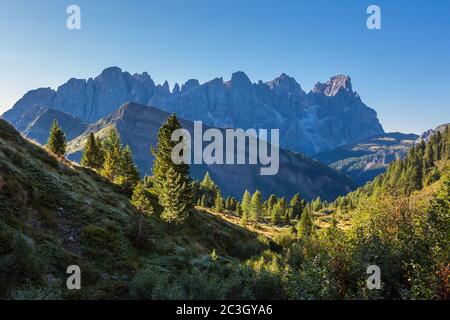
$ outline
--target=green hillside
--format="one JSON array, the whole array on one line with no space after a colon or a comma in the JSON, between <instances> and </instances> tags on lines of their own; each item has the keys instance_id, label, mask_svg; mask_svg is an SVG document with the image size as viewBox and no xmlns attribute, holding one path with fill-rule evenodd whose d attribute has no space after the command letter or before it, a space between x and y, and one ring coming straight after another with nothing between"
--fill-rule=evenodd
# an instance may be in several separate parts
<instances>
[{"instance_id":1,"label":"green hillside","mask_svg":"<svg viewBox=\"0 0 450 320\"><path fill-rule=\"evenodd\" d=\"M151 214L144 214L130 205L130 195L95 172L49 154L43 149L25 140L6 122L0 121L0 296L6 299L414 299L448 299L450 295L450 176L450 130L431 138L429 143L416 146L404 160L394 162L385 174L358 190L329 204L318 199L306 205L296 196L290 202L283 198L261 199L261 193L245 194L240 202L230 198L223 201L220 191L211 179L206 177L197 187L198 206L188 212L187 219L178 225L170 224L156 204ZM143 184L154 184L150 189L160 192L152 195L169 208L184 200L161 198L179 190L179 185L166 189L173 171L168 170L166 182L161 171ZM67 267L74 264L80 266L82 273L82 290L66 289ZM381 269L381 289L372 291L367 286L367 268L372 264ZM155 189L158 181L163 182L160 189ZM164 133L169 136L166 126Z\"/></svg>"},{"instance_id":2,"label":"green hillside","mask_svg":"<svg viewBox=\"0 0 450 320\"><path fill-rule=\"evenodd\" d=\"M268 241L260 241L257 234L202 211L195 211L184 226L174 230L163 223L156 217L146 217L144 231L145 239L137 245L136 238L139 215L130 204L130 199L117 186L110 183L92 171L48 154L44 149L25 140L5 121L0 120L0 298L130 298L130 283L137 272L150 266L164 274L193 268L196 263L208 265L213 250L227 261L248 258L267 247ZM79 265L82 271L83 289L79 291L65 290L66 270L69 265Z\"/></svg>"}]
</instances>

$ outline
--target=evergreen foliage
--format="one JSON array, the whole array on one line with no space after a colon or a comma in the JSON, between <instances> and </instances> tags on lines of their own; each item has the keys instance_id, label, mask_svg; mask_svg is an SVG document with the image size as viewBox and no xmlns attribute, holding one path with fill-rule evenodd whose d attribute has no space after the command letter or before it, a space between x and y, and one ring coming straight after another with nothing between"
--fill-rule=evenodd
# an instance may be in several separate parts
<instances>
[{"instance_id":1,"label":"evergreen foliage","mask_svg":"<svg viewBox=\"0 0 450 320\"><path fill-rule=\"evenodd\" d=\"M59 126L57 121L56 118L53 122L50 132L49 138L46 146L51 152L58 156L64 156L66 148L66 145L65 134Z\"/></svg>"}]
</instances>

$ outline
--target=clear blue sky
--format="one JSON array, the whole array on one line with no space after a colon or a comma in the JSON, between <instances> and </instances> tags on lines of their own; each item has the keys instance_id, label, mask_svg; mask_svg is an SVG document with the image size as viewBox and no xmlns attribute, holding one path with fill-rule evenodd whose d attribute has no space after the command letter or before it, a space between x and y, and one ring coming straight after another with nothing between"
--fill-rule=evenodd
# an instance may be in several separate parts
<instances>
[{"instance_id":1,"label":"clear blue sky","mask_svg":"<svg viewBox=\"0 0 450 320\"><path fill-rule=\"evenodd\" d=\"M86 0L2 0L0 11L0 113L6 110L28 90L38 87L56 87L72 77L85 78L96 76L107 66L117 66L132 73L147 71L157 83L166 80L172 85L195 77L203 82L220 75L229 80L232 72L243 69L253 81L271 80L283 72L295 77L307 92L318 81L325 81L334 74L348 74L352 77L354 90L358 91L365 103L376 110L385 130L417 133L450 120L450 1L439 0L429 1L367 1L361 0L329 1L201 0L120 1ZM82 30L72 32L66 28L66 7L71 4L80 5L82 13ZM366 25L366 9L370 3L380 5L382 12L382 30L367 30Z\"/></svg>"}]
</instances>

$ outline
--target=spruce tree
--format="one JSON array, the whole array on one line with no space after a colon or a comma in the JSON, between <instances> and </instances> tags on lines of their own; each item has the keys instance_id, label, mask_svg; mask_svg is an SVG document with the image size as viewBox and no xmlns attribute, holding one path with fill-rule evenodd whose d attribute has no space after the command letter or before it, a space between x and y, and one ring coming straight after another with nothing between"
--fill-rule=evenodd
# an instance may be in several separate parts
<instances>
[{"instance_id":1,"label":"spruce tree","mask_svg":"<svg viewBox=\"0 0 450 320\"><path fill-rule=\"evenodd\" d=\"M50 130L50 135L46 147L53 153L58 156L62 156L65 154L66 146L65 135L61 128L59 127L58 123L59 122L55 119Z\"/></svg>"},{"instance_id":2,"label":"spruce tree","mask_svg":"<svg viewBox=\"0 0 450 320\"><path fill-rule=\"evenodd\" d=\"M244 211L242 211L242 213L241 217L240 222L242 225L246 225L247 223L247 213Z\"/></svg>"},{"instance_id":3,"label":"spruce tree","mask_svg":"<svg viewBox=\"0 0 450 320\"><path fill-rule=\"evenodd\" d=\"M121 152L120 167L119 172L118 183L126 192L131 192L138 183L140 179L140 175L138 169L134 163L131 151L128 144Z\"/></svg>"},{"instance_id":4,"label":"spruce tree","mask_svg":"<svg viewBox=\"0 0 450 320\"><path fill-rule=\"evenodd\" d=\"M180 175L184 183L190 184L189 173L189 165L184 163L178 164L174 164L171 157L172 149L179 143L171 140L172 132L182 128L180 123L175 114L172 114L160 128L158 134L157 149L152 148L152 152L155 158L153 164L152 170L154 182L154 187L156 191L161 190L166 179L167 171L171 168Z\"/></svg>"},{"instance_id":5,"label":"spruce tree","mask_svg":"<svg viewBox=\"0 0 450 320\"><path fill-rule=\"evenodd\" d=\"M251 203L251 196L247 189L245 190L241 203L241 207L243 212L246 216L247 218L250 213Z\"/></svg>"},{"instance_id":6,"label":"spruce tree","mask_svg":"<svg viewBox=\"0 0 450 320\"><path fill-rule=\"evenodd\" d=\"M88 137L86 144L84 148L83 155L80 164L86 167L88 167L94 169L100 169L103 163L102 163L100 154L101 152L98 147L97 145L97 141L95 138L93 133L91 132Z\"/></svg>"},{"instance_id":7,"label":"spruce tree","mask_svg":"<svg viewBox=\"0 0 450 320\"><path fill-rule=\"evenodd\" d=\"M161 181L158 195L159 197L159 203L162 205L164 209L161 215L161 219L166 222L175 225L182 225L188 217L192 206L192 198L191 187L188 183L183 175L175 171L174 167L169 167L165 174L166 176L165 180Z\"/></svg>"},{"instance_id":8,"label":"spruce tree","mask_svg":"<svg viewBox=\"0 0 450 320\"><path fill-rule=\"evenodd\" d=\"M97 147L96 161L98 164L98 169L100 169L102 168L105 156L103 145L103 144L99 137L97 136L95 140L96 140L96 149Z\"/></svg>"},{"instance_id":9,"label":"spruce tree","mask_svg":"<svg viewBox=\"0 0 450 320\"><path fill-rule=\"evenodd\" d=\"M308 238L312 235L314 227L312 219L311 214L308 210L305 210L302 215L300 220L297 226L298 234L303 238Z\"/></svg>"},{"instance_id":10,"label":"spruce tree","mask_svg":"<svg viewBox=\"0 0 450 320\"><path fill-rule=\"evenodd\" d=\"M304 207L303 208L304 202L300 199L300 195L298 193L294 195L290 202L290 206L292 210L292 215L290 216L294 219L298 219L300 217Z\"/></svg>"},{"instance_id":11,"label":"spruce tree","mask_svg":"<svg viewBox=\"0 0 450 320\"><path fill-rule=\"evenodd\" d=\"M103 145L104 159L102 168L100 171L101 175L113 182L117 181L121 173L122 147L119 135L116 129L112 129L109 133L106 139L104 140Z\"/></svg>"},{"instance_id":12,"label":"spruce tree","mask_svg":"<svg viewBox=\"0 0 450 320\"><path fill-rule=\"evenodd\" d=\"M231 210L231 198L232 197L228 196L225 201L225 209L227 210Z\"/></svg>"},{"instance_id":13,"label":"spruce tree","mask_svg":"<svg viewBox=\"0 0 450 320\"><path fill-rule=\"evenodd\" d=\"M286 201L284 197L283 197L279 199L278 198L277 205L278 203L280 217L284 217L286 213L287 209L287 206Z\"/></svg>"},{"instance_id":14,"label":"spruce tree","mask_svg":"<svg viewBox=\"0 0 450 320\"><path fill-rule=\"evenodd\" d=\"M151 196L143 181L139 181L135 188L134 187L133 193L131 199L131 204L140 212L146 215L152 215L154 212L154 208L151 202Z\"/></svg>"},{"instance_id":15,"label":"spruce tree","mask_svg":"<svg viewBox=\"0 0 450 320\"><path fill-rule=\"evenodd\" d=\"M189 165L184 163L176 164L172 161L171 153L174 146L179 142L171 140L173 131L182 127L174 113L167 120L160 128L158 134L158 138L157 149L152 148L152 152L155 158L152 169L154 189L158 195L160 203L164 208L161 218L169 223L180 224L184 222L188 216L190 211L194 207L195 196L192 182L189 176Z\"/></svg>"},{"instance_id":16,"label":"spruce tree","mask_svg":"<svg viewBox=\"0 0 450 320\"><path fill-rule=\"evenodd\" d=\"M206 172L204 177L201 183L200 184L200 188L201 194L205 195L205 207L209 207L210 208L214 206L214 203L216 195L219 189L218 187L211 178L209 172Z\"/></svg>"},{"instance_id":17,"label":"spruce tree","mask_svg":"<svg viewBox=\"0 0 450 320\"><path fill-rule=\"evenodd\" d=\"M271 213L271 224L274 225L279 225L281 222L281 218L280 213L281 209L280 204L276 203L272 208Z\"/></svg>"},{"instance_id":18,"label":"spruce tree","mask_svg":"<svg viewBox=\"0 0 450 320\"><path fill-rule=\"evenodd\" d=\"M263 209L262 204L262 196L261 192L257 190L253 195L251 199L250 212L250 216L251 220L255 221L259 221L261 218Z\"/></svg>"},{"instance_id":19,"label":"spruce tree","mask_svg":"<svg viewBox=\"0 0 450 320\"><path fill-rule=\"evenodd\" d=\"M244 214L243 213L241 205L238 201L236 204L236 215L240 217Z\"/></svg>"},{"instance_id":20,"label":"spruce tree","mask_svg":"<svg viewBox=\"0 0 450 320\"><path fill-rule=\"evenodd\" d=\"M267 201L267 205L266 209L267 211L267 215L271 215L272 211L272 210L274 206L277 202L277 197L273 194L271 194L268 199Z\"/></svg>"},{"instance_id":21,"label":"spruce tree","mask_svg":"<svg viewBox=\"0 0 450 320\"><path fill-rule=\"evenodd\" d=\"M214 211L218 213L222 212L223 210L223 199L219 190L216 195L215 201L214 204Z\"/></svg>"}]
</instances>

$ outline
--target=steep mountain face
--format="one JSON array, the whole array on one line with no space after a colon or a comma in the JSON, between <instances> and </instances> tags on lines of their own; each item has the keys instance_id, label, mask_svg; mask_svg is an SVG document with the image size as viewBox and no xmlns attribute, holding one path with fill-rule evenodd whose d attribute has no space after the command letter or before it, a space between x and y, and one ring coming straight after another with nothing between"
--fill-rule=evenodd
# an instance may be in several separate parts
<instances>
[{"instance_id":1,"label":"steep mountain face","mask_svg":"<svg viewBox=\"0 0 450 320\"><path fill-rule=\"evenodd\" d=\"M28 111L17 123L17 129L21 131L23 135L30 139L34 140L43 145L48 141L50 129L54 120L56 119L59 125L65 133L67 140L72 140L81 134L90 126L77 118L62 112L43 107L36 106Z\"/></svg>"},{"instance_id":2,"label":"steep mountain face","mask_svg":"<svg viewBox=\"0 0 450 320\"><path fill-rule=\"evenodd\" d=\"M390 133L377 135L368 139L352 144L345 145L332 150L316 154L314 158L326 164L340 172L351 177L360 185L362 185L369 181L373 180L376 176L385 171L390 163L398 158L404 158L407 154L408 150L414 145L418 136L414 134Z\"/></svg>"},{"instance_id":3,"label":"steep mountain face","mask_svg":"<svg viewBox=\"0 0 450 320\"><path fill-rule=\"evenodd\" d=\"M252 83L244 72L235 72L229 81L217 78L203 84L192 78L180 87L177 83L171 92L167 81L162 85L156 85L147 73L132 75L115 67L104 70L99 76L87 80L71 79L55 91L49 88L42 88L29 92L10 109L2 117L16 126L25 113L36 106L47 107L67 113L89 123L94 122L110 114L125 102L131 101L160 108L168 112L174 112L188 120L201 120L206 124L219 127L252 128L280 128L281 146L295 151L311 154L332 149L338 146L355 142L384 132L375 111L364 104L357 93L353 91L350 78L342 75L333 77L326 83L317 83L312 92L306 93L294 79L284 74L270 82Z\"/></svg>"},{"instance_id":4,"label":"steep mountain face","mask_svg":"<svg viewBox=\"0 0 450 320\"><path fill-rule=\"evenodd\" d=\"M232 195L240 198L246 189L253 192L257 189L261 190L266 197L272 193L282 196L292 196L299 191L304 198L311 199L319 196L323 199L333 199L354 189L355 185L352 180L320 163L297 153L281 149L280 154L279 174L271 176L260 176L260 165L191 165L191 175L200 180L208 170L225 195ZM76 161L80 159L82 150L88 134L92 132L101 137L106 136L110 129L114 127L118 130L123 143L129 145L134 155L134 159L140 170L141 174L150 174L153 158L151 151L151 146L156 147L158 130L169 114L158 109L134 103L127 103L108 116L100 120L89 128L84 134L69 143L69 158ZM194 127L191 121L180 119L182 126L193 134Z\"/></svg>"}]
</instances>

